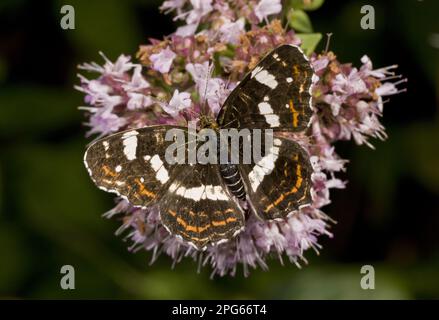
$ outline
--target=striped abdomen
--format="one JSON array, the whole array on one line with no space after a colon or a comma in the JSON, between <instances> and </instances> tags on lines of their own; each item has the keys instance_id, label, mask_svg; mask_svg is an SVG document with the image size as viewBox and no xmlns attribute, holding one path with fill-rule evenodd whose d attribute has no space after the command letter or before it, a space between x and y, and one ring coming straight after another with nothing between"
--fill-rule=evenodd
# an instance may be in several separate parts
<instances>
[{"instance_id":1,"label":"striped abdomen","mask_svg":"<svg viewBox=\"0 0 439 320\"><path fill-rule=\"evenodd\" d=\"M233 195L242 200L245 200L246 193L244 187L244 185L239 172L236 164L220 164L220 172L228 188Z\"/></svg>"}]
</instances>

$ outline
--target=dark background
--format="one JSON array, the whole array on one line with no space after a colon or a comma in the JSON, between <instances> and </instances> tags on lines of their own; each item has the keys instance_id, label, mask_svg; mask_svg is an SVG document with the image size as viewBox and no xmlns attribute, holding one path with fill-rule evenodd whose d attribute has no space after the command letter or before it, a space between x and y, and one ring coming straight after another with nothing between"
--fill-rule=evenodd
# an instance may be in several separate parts
<instances>
[{"instance_id":1,"label":"dark background","mask_svg":"<svg viewBox=\"0 0 439 320\"><path fill-rule=\"evenodd\" d=\"M112 196L94 188L83 166L82 157L88 140L84 138L83 115L76 107L83 104L83 96L74 90L78 63L94 60L100 64L99 49L113 60L121 53L134 55L139 44L146 43L149 37L162 37L175 29L171 16L161 15L157 9L161 1L133 0L126 1L108 0L47 1L1 0L0 8L0 298L294 298L376 299L439 298L439 164L438 94L439 90L439 40L431 37L439 32L439 1L394 0L390 1L327 1L320 10L309 13L316 31L334 33L330 47L342 61L359 65L362 54L370 55L375 67L399 64L398 71L408 78L407 93L392 97L385 107L383 122L389 135L387 142L374 141L375 151L346 142L337 144L338 152L350 161L344 178L349 180L346 190L332 192L332 203L324 210L339 223L333 226L334 239L323 237L319 241L324 247L319 257L312 250L305 254L310 263L301 270L290 264L283 266L277 261L270 261L270 272L254 271L245 279L239 270L237 276L209 279L210 269L196 274L196 264L188 260L171 269L171 260L164 256L150 266L148 252L130 253L126 249L129 244L113 234L121 222L115 220L103 220L100 215L113 206ZM60 267L66 264L74 265L76 272L76 290L66 291L60 289ZM64 3L73 5L76 13L76 30L62 30L59 25L61 7ZM376 274L376 290L360 289L360 267L366 264L374 265ZM366 4L374 5L376 13L376 30L362 30L360 8ZM324 47L324 40L317 49Z\"/></svg>"}]
</instances>

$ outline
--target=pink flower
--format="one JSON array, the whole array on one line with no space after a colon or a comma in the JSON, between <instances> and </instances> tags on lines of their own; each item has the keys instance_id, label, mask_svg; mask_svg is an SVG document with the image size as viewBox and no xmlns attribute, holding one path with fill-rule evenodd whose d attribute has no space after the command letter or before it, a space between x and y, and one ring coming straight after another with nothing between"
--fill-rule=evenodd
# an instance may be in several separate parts
<instances>
[{"instance_id":1,"label":"pink flower","mask_svg":"<svg viewBox=\"0 0 439 320\"><path fill-rule=\"evenodd\" d=\"M282 10L282 6L280 2L280 0L260 0L260 1L256 6L254 10L254 12L259 21L260 22L264 21L267 17L268 16L273 14L277 14Z\"/></svg>"},{"instance_id":2,"label":"pink flower","mask_svg":"<svg viewBox=\"0 0 439 320\"><path fill-rule=\"evenodd\" d=\"M90 120L88 124L92 129L88 133L89 136L95 133L99 133L101 137L102 136L119 131L120 128L126 124L126 119L119 117L111 112L110 110L106 109L98 109L92 116L91 114Z\"/></svg>"},{"instance_id":3,"label":"pink flower","mask_svg":"<svg viewBox=\"0 0 439 320\"><path fill-rule=\"evenodd\" d=\"M396 88L395 84L390 82L386 82L376 89L375 92L377 95L382 96L392 95L398 93L398 89Z\"/></svg>"},{"instance_id":4,"label":"pink flower","mask_svg":"<svg viewBox=\"0 0 439 320\"><path fill-rule=\"evenodd\" d=\"M210 65L208 61L205 61L205 62L201 64L197 63L196 64L190 63L186 65L186 71L188 71L192 77L193 80L197 86L198 86L204 82L205 83L209 79L210 75Z\"/></svg>"},{"instance_id":5,"label":"pink flower","mask_svg":"<svg viewBox=\"0 0 439 320\"><path fill-rule=\"evenodd\" d=\"M200 22L202 18L213 10L212 0L190 0L192 6L192 10L183 13L179 12L179 14L173 20L181 19L185 19L187 24L178 28L175 33L177 35L183 37L187 37L193 35L197 29Z\"/></svg>"},{"instance_id":6,"label":"pink flower","mask_svg":"<svg viewBox=\"0 0 439 320\"><path fill-rule=\"evenodd\" d=\"M222 79L218 78L213 78L208 81L206 90L205 91L205 98L210 108L214 115L216 115L225 101L231 90L227 88L225 83Z\"/></svg>"},{"instance_id":7,"label":"pink flower","mask_svg":"<svg viewBox=\"0 0 439 320\"><path fill-rule=\"evenodd\" d=\"M86 97L86 102L92 105L102 104L106 104L104 101L108 99L112 90L111 86L104 84L98 80L89 80L84 77L79 75L82 85L80 86L75 86L76 89L83 92L87 94Z\"/></svg>"},{"instance_id":8,"label":"pink flower","mask_svg":"<svg viewBox=\"0 0 439 320\"><path fill-rule=\"evenodd\" d=\"M340 158L335 152L335 147L331 146L331 147L327 146L320 152L322 153L320 157L319 156L319 161L321 170L325 170L330 172L334 172L345 171L345 165L348 161Z\"/></svg>"},{"instance_id":9,"label":"pink flower","mask_svg":"<svg viewBox=\"0 0 439 320\"><path fill-rule=\"evenodd\" d=\"M134 69L134 71L130 81L123 84L122 87L125 91L129 91L131 92L135 91L139 91L150 87L150 84L144 78L141 73L142 69L142 66L138 65L136 65Z\"/></svg>"},{"instance_id":10,"label":"pink flower","mask_svg":"<svg viewBox=\"0 0 439 320\"><path fill-rule=\"evenodd\" d=\"M190 95L190 93L184 92L180 93L178 89L176 89L169 103L170 104L163 104L162 107L167 113L174 117L178 116L179 112L182 110L190 107L192 103Z\"/></svg>"},{"instance_id":11,"label":"pink flower","mask_svg":"<svg viewBox=\"0 0 439 320\"><path fill-rule=\"evenodd\" d=\"M141 93L129 92L128 95L129 99L127 103L127 108L130 110L135 110L140 109L151 106L154 102L154 101L151 96L142 94Z\"/></svg>"},{"instance_id":12,"label":"pink flower","mask_svg":"<svg viewBox=\"0 0 439 320\"><path fill-rule=\"evenodd\" d=\"M214 114L217 114L221 106L224 102L228 95L231 87L227 88L225 82L220 78L211 78L210 73L211 67L207 61L202 64L194 64L190 63L186 65L186 69L191 75L195 83L198 90L199 95L202 100L202 102L206 101Z\"/></svg>"},{"instance_id":13,"label":"pink flower","mask_svg":"<svg viewBox=\"0 0 439 320\"><path fill-rule=\"evenodd\" d=\"M187 24L199 23L202 18L207 14L213 10L212 4L212 0L190 0L191 4L192 4L193 8L188 14L186 20Z\"/></svg>"},{"instance_id":14,"label":"pink flower","mask_svg":"<svg viewBox=\"0 0 439 320\"><path fill-rule=\"evenodd\" d=\"M182 124L188 120L200 118L201 106L206 103L213 116L217 113L232 89L258 58L283 43L300 44L300 40L292 29L284 28L278 20L268 20L270 16L281 12L281 0L166 0L161 7L163 11L176 13L175 19L184 20L185 24L163 41L154 40L140 48L139 55L141 64L159 72L142 72L142 65L131 62L130 56L120 55L114 63L101 54L105 60L102 66L94 62L81 65L80 69L99 73L92 81L80 75L80 85L74 87L85 93L86 113L91 130L87 134L105 135L128 128L166 124ZM304 252L310 248L318 251L320 247L318 240L321 235L332 236L328 229L331 220L320 209L331 202L331 191L335 188L344 188L347 183L338 177L339 172L345 171L346 160L339 157L334 146L338 140L349 140L372 147L369 138L386 139L386 134L380 121L383 105L383 97L401 92L397 85L406 81L392 71L396 66L374 69L371 60L366 56L362 56L360 69L353 68L350 63L341 63L331 51L317 56L314 52L311 61L315 74L312 80L314 86L311 125L311 133L294 134L294 139L308 151L313 171L311 178L311 204L293 212L283 219L271 221L260 220L253 214L246 215L245 225L241 233L227 242L209 246L201 253L186 242L168 232L162 224L158 207L136 208L126 201L119 198L116 207L104 216L110 217L118 214L123 222L116 234L125 233L132 242L130 251L145 250L151 252L151 261L155 261L161 253L171 256L174 264L185 258L197 260L200 266L210 265L213 275L234 275L240 266L247 277L251 268L269 269L267 262L270 257L277 257L282 264L284 257L298 266L305 261ZM177 57L179 65L172 69ZM392 79L401 79L396 82L388 82ZM229 77L234 81L229 85Z\"/></svg>"},{"instance_id":15,"label":"pink flower","mask_svg":"<svg viewBox=\"0 0 439 320\"><path fill-rule=\"evenodd\" d=\"M234 22L233 22L227 19L225 19L219 30L220 32L220 39L222 42L234 44L238 44L239 42L240 36L244 33L245 19L241 18Z\"/></svg>"},{"instance_id":16,"label":"pink flower","mask_svg":"<svg viewBox=\"0 0 439 320\"><path fill-rule=\"evenodd\" d=\"M176 55L168 46L167 48L162 50L159 53L150 55L150 59L153 64L153 69L160 72L161 73L167 73L169 72L174 59L175 59Z\"/></svg>"},{"instance_id":17,"label":"pink flower","mask_svg":"<svg viewBox=\"0 0 439 320\"><path fill-rule=\"evenodd\" d=\"M365 55L361 58L361 63L362 61L363 65L360 70L360 72L364 73L365 76L370 76L381 79L382 78L386 77L388 75L394 75L394 73L388 70L390 70L394 69L398 66L394 65L383 68L381 68L374 70L373 67L372 63L370 59L367 55Z\"/></svg>"},{"instance_id":18,"label":"pink flower","mask_svg":"<svg viewBox=\"0 0 439 320\"><path fill-rule=\"evenodd\" d=\"M178 28L177 29L175 33L178 36L184 37L188 37L194 34L198 26L198 23L192 23L194 24L190 24L182 26Z\"/></svg>"},{"instance_id":19,"label":"pink flower","mask_svg":"<svg viewBox=\"0 0 439 320\"><path fill-rule=\"evenodd\" d=\"M290 217L287 224L283 224L282 226L288 245L287 253L292 261L293 262L297 263L296 257L301 257L303 260L303 252L311 248L312 248L316 251L321 248L317 241L317 236L321 234L325 234L331 238L332 234L326 230L327 226L324 220L304 214L298 214Z\"/></svg>"},{"instance_id":20,"label":"pink flower","mask_svg":"<svg viewBox=\"0 0 439 320\"><path fill-rule=\"evenodd\" d=\"M339 95L334 93L335 94L329 94L325 95L323 99L326 103L330 105L331 111L333 116L337 116L338 115L342 104L345 100L345 98L343 95Z\"/></svg>"},{"instance_id":21,"label":"pink flower","mask_svg":"<svg viewBox=\"0 0 439 320\"><path fill-rule=\"evenodd\" d=\"M182 7L184 6L187 1L188 0L167 0L166 2L165 0L160 8L160 10L165 11L165 13L168 13L172 11L177 10L177 13L180 14L181 12Z\"/></svg>"},{"instance_id":22,"label":"pink flower","mask_svg":"<svg viewBox=\"0 0 439 320\"><path fill-rule=\"evenodd\" d=\"M318 73L322 70L325 70L327 67L329 63L329 59L325 56L323 56L318 59L313 59L312 61L312 65L315 72Z\"/></svg>"},{"instance_id":23,"label":"pink flower","mask_svg":"<svg viewBox=\"0 0 439 320\"><path fill-rule=\"evenodd\" d=\"M118 95L113 94L113 89L111 86L104 84L99 80L88 80L81 76L82 86L75 86L76 89L86 93L86 102L92 105L107 109L111 111L116 106L122 103L123 101L122 97Z\"/></svg>"},{"instance_id":24,"label":"pink flower","mask_svg":"<svg viewBox=\"0 0 439 320\"><path fill-rule=\"evenodd\" d=\"M365 83L361 77L361 75L356 68L353 68L348 76L341 74L337 74L333 82L332 90L337 91L344 94L349 94L363 93L367 92L367 88Z\"/></svg>"},{"instance_id":25,"label":"pink flower","mask_svg":"<svg viewBox=\"0 0 439 320\"><path fill-rule=\"evenodd\" d=\"M131 56L120 55L114 64L101 52L98 53L104 58L105 62L104 66L99 65L94 62L90 63L85 63L79 66L79 69L98 72L104 75L107 75L115 77L122 78L126 72L132 69L134 65L131 61Z\"/></svg>"}]
</instances>

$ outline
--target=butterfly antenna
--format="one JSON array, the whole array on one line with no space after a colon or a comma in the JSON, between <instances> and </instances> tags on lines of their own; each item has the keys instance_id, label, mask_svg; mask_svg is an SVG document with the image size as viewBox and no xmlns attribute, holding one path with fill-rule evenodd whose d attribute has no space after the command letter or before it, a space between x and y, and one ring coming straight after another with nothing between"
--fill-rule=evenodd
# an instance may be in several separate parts
<instances>
[{"instance_id":1,"label":"butterfly antenna","mask_svg":"<svg viewBox=\"0 0 439 320\"><path fill-rule=\"evenodd\" d=\"M327 38L325 49L324 54L328 54L327 53L329 49L330 41L333 34L334 33L328 33L326 34Z\"/></svg>"},{"instance_id":2,"label":"butterfly antenna","mask_svg":"<svg viewBox=\"0 0 439 320\"><path fill-rule=\"evenodd\" d=\"M229 86L231 82L232 77L232 73L230 73L228 77L225 86L226 84L226 88L229 88Z\"/></svg>"},{"instance_id":3,"label":"butterfly antenna","mask_svg":"<svg viewBox=\"0 0 439 320\"><path fill-rule=\"evenodd\" d=\"M208 84L211 78L211 75L213 71L213 64L211 64L209 63L205 81L204 86L204 91L201 106L201 113L207 114L207 94Z\"/></svg>"},{"instance_id":4,"label":"butterfly antenna","mask_svg":"<svg viewBox=\"0 0 439 320\"><path fill-rule=\"evenodd\" d=\"M283 28L284 32L287 32L290 21L288 17L287 16L286 22Z\"/></svg>"}]
</instances>

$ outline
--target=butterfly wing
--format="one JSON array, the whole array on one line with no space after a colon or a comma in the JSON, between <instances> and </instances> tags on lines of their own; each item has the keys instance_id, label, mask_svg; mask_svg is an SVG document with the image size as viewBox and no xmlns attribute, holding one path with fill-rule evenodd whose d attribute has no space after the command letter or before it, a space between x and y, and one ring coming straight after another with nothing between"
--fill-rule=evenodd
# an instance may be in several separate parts
<instances>
[{"instance_id":1,"label":"butterfly wing","mask_svg":"<svg viewBox=\"0 0 439 320\"><path fill-rule=\"evenodd\" d=\"M246 186L247 198L253 210L260 218L269 219L285 218L290 213L297 210L311 202L311 197L310 193L312 168L309 159L308 155L304 149L294 141L280 137L274 137L272 147L266 151L258 162L250 164L239 164L240 173Z\"/></svg>"},{"instance_id":2,"label":"butterfly wing","mask_svg":"<svg viewBox=\"0 0 439 320\"><path fill-rule=\"evenodd\" d=\"M244 222L243 212L237 203L233 200L220 177L218 165L184 164L169 164L166 160L166 150L175 140L167 141L166 135L171 129L176 130L184 135L184 142L178 146L186 155L188 134L185 128L170 126L151 126L114 134L93 143L85 153L84 161L92 179L98 187L108 192L112 192L128 200L132 205L144 207L158 204L163 225L173 234L178 235L200 249L204 247L209 243L229 239L243 228Z\"/></svg>"},{"instance_id":3,"label":"butterfly wing","mask_svg":"<svg viewBox=\"0 0 439 320\"><path fill-rule=\"evenodd\" d=\"M163 190L167 189L172 182L171 177L176 169L182 165L169 165L165 159L165 149L175 141L166 141L166 132L171 129L181 130L182 134L187 134L184 128L169 126L151 126L114 134L96 141L87 150L84 157L84 162L93 181L102 190L114 193L126 199L133 205L145 207L156 203L160 198Z\"/></svg>"},{"instance_id":4,"label":"butterfly wing","mask_svg":"<svg viewBox=\"0 0 439 320\"><path fill-rule=\"evenodd\" d=\"M276 131L302 132L308 127L312 113L311 96L313 70L307 58L298 47L290 45L284 45L275 49L264 57L258 64L237 86L227 99L218 116L218 122L221 128L272 129ZM283 218L290 213L311 202L310 191L311 176L312 170L307 153L299 144L281 137L276 137L272 148L256 163L238 165L240 174L245 184L248 202L253 209L261 218L268 219Z\"/></svg>"},{"instance_id":5,"label":"butterfly wing","mask_svg":"<svg viewBox=\"0 0 439 320\"><path fill-rule=\"evenodd\" d=\"M218 165L202 164L194 164L190 170L183 171L178 175L160 201L160 213L162 222L167 228L170 233L178 235L198 249L204 249L208 243L218 243L230 239L240 232L244 226L244 214L241 208L233 199L229 191L225 185L220 175Z\"/></svg>"},{"instance_id":6,"label":"butterfly wing","mask_svg":"<svg viewBox=\"0 0 439 320\"><path fill-rule=\"evenodd\" d=\"M275 130L299 132L307 128L312 114L311 103L311 91L313 70L308 60L299 47L288 45L283 45L275 49L262 59L259 63L236 87L226 100L217 118L220 128L271 128Z\"/></svg>"}]
</instances>

